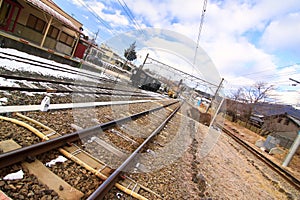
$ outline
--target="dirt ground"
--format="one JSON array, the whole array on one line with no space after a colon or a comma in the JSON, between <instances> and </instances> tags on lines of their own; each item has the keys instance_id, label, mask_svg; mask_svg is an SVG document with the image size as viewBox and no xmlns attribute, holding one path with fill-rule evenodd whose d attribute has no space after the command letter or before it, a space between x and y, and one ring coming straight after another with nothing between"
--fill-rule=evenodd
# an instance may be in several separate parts
<instances>
[{"instance_id":1,"label":"dirt ground","mask_svg":"<svg viewBox=\"0 0 300 200\"><path fill-rule=\"evenodd\" d=\"M209 197L213 199L292 199L300 199L300 192L288 184L284 179L279 176L268 167L249 152L224 133L221 134L216 144L206 157L197 156L200 163L198 166L200 168L201 174L205 177L206 185L205 198ZM250 133L242 128L226 122L227 125L238 130L241 137L250 142L254 142L260 137L254 133ZM293 165L299 167L294 163L299 162L294 160L288 170L292 170ZM203 140L199 133L197 140L200 142ZM276 158L278 163L282 163Z\"/></svg>"},{"instance_id":2,"label":"dirt ground","mask_svg":"<svg viewBox=\"0 0 300 200\"><path fill-rule=\"evenodd\" d=\"M225 121L225 126L233 128L239 132L236 135L243 139L245 141L249 142L253 146L258 149L255 145L255 142L260 139L266 140L262 137L254 132L253 132L246 128L239 125L240 124L233 123L229 121ZM298 149L297 153L296 153L286 169L299 179L300 179L300 150ZM282 164L286 157L288 153L288 149L286 149L280 148L282 149L284 153L275 155L272 156L264 152L265 156L266 156L279 165L283 165Z\"/></svg>"}]
</instances>

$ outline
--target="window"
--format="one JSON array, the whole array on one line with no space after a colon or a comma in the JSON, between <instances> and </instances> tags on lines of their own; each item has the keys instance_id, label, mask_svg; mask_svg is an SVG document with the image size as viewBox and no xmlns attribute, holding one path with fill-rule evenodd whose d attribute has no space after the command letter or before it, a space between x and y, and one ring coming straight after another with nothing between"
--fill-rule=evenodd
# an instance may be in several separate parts
<instances>
[{"instance_id":1,"label":"window","mask_svg":"<svg viewBox=\"0 0 300 200\"><path fill-rule=\"evenodd\" d=\"M0 8L0 26L6 26L7 24L7 23L9 16L11 8L11 5L9 3L5 2L3 2L2 6Z\"/></svg>"},{"instance_id":2,"label":"window","mask_svg":"<svg viewBox=\"0 0 300 200\"><path fill-rule=\"evenodd\" d=\"M59 29L51 25L48 31L48 34L47 35L52 38L55 39L57 38L59 31Z\"/></svg>"},{"instance_id":3,"label":"window","mask_svg":"<svg viewBox=\"0 0 300 200\"><path fill-rule=\"evenodd\" d=\"M1 29L5 31L14 32L15 27L21 10L23 8L21 4L20 4L15 0L0 0L0 29Z\"/></svg>"},{"instance_id":4,"label":"window","mask_svg":"<svg viewBox=\"0 0 300 200\"><path fill-rule=\"evenodd\" d=\"M42 20L31 14L30 15L27 21L27 27L29 27L41 33L43 32L44 28L46 23Z\"/></svg>"},{"instance_id":5,"label":"window","mask_svg":"<svg viewBox=\"0 0 300 200\"><path fill-rule=\"evenodd\" d=\"M280 116L277 121L277 123L281 123L282 119Z\"/></svg>"},{"instance_id":6,"label":"window","mask_svg":"<svg viewBox=\"0 0 300 200\"><path fill-rule=\"evenodd\" d=\"M290 120L288 118L286 119L285 120L284 125L289 125Z\"/></svg>"},{"instance_id":7,"label":"window","mask_svg":"<svg viewBox=\"0 0 300 200\"><path fill-rule=\"evenodd\" d=\"M69 35L64 32L62 32L60 36L59 41L68 45L71 46L74 40L74 38L73 37Z\"/></svg>"}]
</instances>

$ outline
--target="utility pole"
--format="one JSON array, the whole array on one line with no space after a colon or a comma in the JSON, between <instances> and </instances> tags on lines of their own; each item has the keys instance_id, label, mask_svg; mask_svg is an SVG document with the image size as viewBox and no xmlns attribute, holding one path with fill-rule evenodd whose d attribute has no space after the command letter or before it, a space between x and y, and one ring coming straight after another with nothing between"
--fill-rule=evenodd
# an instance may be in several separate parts
<instances>
[{"instance_id":1,"label":"utility pole","mask_svg":"<svg viewBox=\"0 0 300 200\"><path fill-rule=\"evenodd\" d=\"M99 33L99 29L98 29L95 35L94 41L95 41L96 44L96 40L97 38Z\"/></svg>"},{"instance_id":2,"label":"utility pole","mask_svg":"<svg viewBox=\"0 0 300 200\"><path fill-rule=\"evenodd\" d=\"M199 46L200 38L201 33L204 20L205 12L206 12L207 0L204 0L204 2L201 16L201 20L200 22L198 35L196 47L194 56L193 63L195 65L197 55L197 51Z\"/></svg>"},{"instance_id":3,"label":"utility pole","mask_svg":"<svg viewBox=\"0 0 300 200\"><path fill-rule=\"evenodd\" d=\"M299 129L298 134L295 140L294 141L294 142L290 149L288 154L285 159L282 165L282 166L287 167L290 162L292 159L297 150L300 145L300 131ZM291 78L288 79L295 82L298 84L300 84L300 82Z\"/></svg>"},{"instance_id":4,"label":"utility pole","mask_svg":"<svg viewBox=\"0 0 300 200\"><path fill-rule=\"evenodd\" d=\"M212 99L208 107L207 108L205 113L207 113L212 104L212 103L220 89L224 80L224 79L223 77L213 97L212 98Z\"/></svg>"},{"instance_id":5,"label":"utility pole","mask_svg":"<svg viewBox=\"0 0 300 200\"><path fill-rule=\"evenodd\" d=\"M140 69L141 71L144 66L149 55L149 53L147 53L147 54L142 65L141 65Z\"/></svg>"},{"instance_id":6,"label":"utility pole","mask_svg":"<svg viewBox=\"0 0 300 200\"><path fill-rule=\"evenodd\" d=\"M95 38L90 41L93 43L90 43L86 51L87 51L87 52L84 57L83 60L85 61L87 57L91 50L92 45L96 43L96 40L99 33L99 28L95 34Z\"/></svg>"}]
</instances>

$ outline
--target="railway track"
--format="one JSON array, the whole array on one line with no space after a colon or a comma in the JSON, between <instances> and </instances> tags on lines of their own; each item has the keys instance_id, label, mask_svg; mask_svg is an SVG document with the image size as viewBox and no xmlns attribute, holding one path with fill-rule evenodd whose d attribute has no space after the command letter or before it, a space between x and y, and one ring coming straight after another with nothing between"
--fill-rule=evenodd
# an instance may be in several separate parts
<instances>
[{"instance_id":1,"label":"railway track","mask_svg":"<svg viewBox=\"0 0 300 200\"><path fill-rule=\"evenodd\" d=\"M268 166L274 171L286 180L293 186L298 190L300 190L300 181L289 172L284 169L280 166L275 163L271 160L266 157L259 151L254 148L246 142L241 139L224 126L223 127L219 126L222 130L225 133L229 136L239 144L241 145L254 155L260 160Z\"/></svg>"},{"instance_id":2,"label":"railway track","mask_svg":"<svg viewBox=\"0 0 300 200\"><path fill-rule=\"evenodd\" d=\"M38 61L28 58L7 53L1 52L0 53L0 59L4 59L13 61L17 62L21 64L28 64L37 67L41 67L45 69L55 70L56 71L63 72L78 76L79 78L80 76L85 77L91 79L95 81L99 81L112 82L111 80L107 78L101 77L95 73L90 72L81 70L77 68L71 68L59 66L54 65L56 64L45 63L47 62Z\"/></svg>"},{"instance_id":3,"label":"railway track","mask_svg":"<svg viewBox=\"0 0 300 200\"><path fill-rule=\"evenodd\" d=\"M171 194L175 197L187 196L188 192L176 191L176 186L173 188L161 187L160 178L153 178L152 184L148 184L144 175L150 174L151 170L163 166L169 175L171 185L175 179L172 173L174 166L169 167L170 163L177 160L186 147L182 145L189 136L189 131L195 131L194 122L189 121L185 127L181 127L181 133L176 132L181 119L190 120L181 114L175 114L179 108L180 103L151 92L147 92L131 87L126 81L120 80L115 72L113 78L102 78L103 74L87 73L83 70L58 67L54 65L0 52L0 59L10 60L18 63L21 67L30 65L39 68L61 72L67 78L63 80L60 76L52 75L45 77L40 72L34 73L24 70L13 73L9 70L1 69L0 80L8 80L16 85L12 86L0 86L0 100L3 96L14 100L0 106L0 126L1 136L0 143L4 142L12 148L0 150L0 196L1 190L14 199L95 199L102 198L106 199L119 198L131 199L133 197L137 199L163 199ZM37 108L31 109L38 106L45 95L52 97L49 112L39 112ZM73 109L68 105L60 108L61 104L74 104L74 96L79 98L78 104L94 102L93 106ZM1 180L5 176L22 170L25 176L19 180ZM46 165L62 156L68 160L51 166ZM160 156L161 151L165 146L169 148L164 156ZM69 117L77 112L78 121ZM194 178L198 173L197 169L191 169ZM15 113L20 107L27 107L21 112ZM170 162L166 162L169 156L174 156ZM179 134L181 138L177 141L173 141ZM183 170L176 169L176 176ZM149 111L142 111L141 108L147 108ZM186 163L180 163L178 168ZM183 182L179 180L177 184L179 185ZM177 119L173 120L172 113ZM13 107L10 111L4 110ZM13 128L8 124L14 124ZM168 100L171 105L167 106ZM158 103L163 104L157 107ZM139 176L139 171L143 175Z\"/></svg>"},{"instance_id":4,"label":"railway track","mask_svg":"<svg viewBox=\"0 0 300 200\"><path fill-rule=\"evenodd\" d=\"M57 199L59 195L65 195L64 197L71 195L68 191L74 191L72 195L77 197L91 199L103 198L105 194L113 185L127 194L139 199L145 199L143 196L138 194L141 189L159 198L161 197L153 191L141 185L125 176L121 176L124 172L125 168L131 166L137 166L134 159L138 153L147 150L145 146L161 131L166 124L179 109L179 102L174 101L170 103L153 109L137 113L133 115L114 120L81 130L81 127L77 127L78 131L67 135L61 135L54 130L43 124L24 115L17 113L14 118L1 117L1 120L12 122L25 127L29 130L37 135L43 142L42 142L0 154L0 162L1 172L8 172L11 166L19 166L19 168L25 168L26 175L28 176L28 172L35 175L38 180L42 180L43 184L49 189L45 189L46 193L53 193L57 194ZM77 177L83 177L95 184L94 186L88 185L92 188L100 184L100 188L94 189L92 195L90 190L85 189L84 197L80 187L78 189L78 182L84 178L77 179L75 186L71 185L75 182L70 180L59 182L61 185L53 185L42 178L43 174L49 174L45 171L42 174L37 171L49 170L44 164L45 161L55 157L50 152L55 151L54 155L63 154L68 160L68 164L60 164L64 168L59 170L64 172L66 165L71 165L69 159L77 163L75 169L80 168L86 175L77 175ZM119 161L119 167L110 167L114 164L104 162L95 155L99 154L90 151L89 147L96 146L101 146L100 152L104 155L103 150L107 151L115 157L119 157L122 162ZM137 133L128 134L129 130L137 132L133 124L144 123L152 115L156 115L151 117L151 126L138 137L134 137ZM21 187L18 181L11 181L10 184L0 187L5 192L10 191L9 188ZM165 114L161 115L160 112L166 113L166 109L169 114L167 118L163 117ZM58 173L55 166L54 174L53 177L56 177ZM94 178L88 178L87 173ZM126 151L122 150L125 144ZM19 146L17 144L9 146ZM52 179L57 181L57 177ZM116 124L120 127L118 130Z\"/></svg>"},{"instance_id":5,"label":"railway track","mask_svg":"<svg viewBox=\"0 0 300 200\"><path fill-rule=\"evenodd\" d=\"M161 98L161 96L157 94L151 93L147 93L132 87L125 84L116 86L115 84L108 83L102 84L104 83L99 84L94 82L84 82L70 81L52 80L48 78L38 78L18 76L14 75L2 74L0 76L8 82L9 82L8 86L0 86L0 91L4 91L7 93L9 92L14 94L18 97L19 101L5 103L9 105L36 104L40 104L45 95L52 95L54 99L57 103L71 103L75 101L88 102L88 100L97 102L118 100L125 99L135 100L140 99L150 99ZM4 93L0 96L8 98L12 97L11 95L4 95ZM27 92L27 95L22 95L22 92ZM37 96L33 99L32 96ZM31 101L30 104L26 102Z\"/></svg>"},{"instance_id":6,"label":"railway track","mask_svg":"<svg viewBox=\"0 0 300 200\"><path fill-rule=\"evenodd\" d=\"M100 89L105 90L111 91L114 90L122 92L129 92L142 94L140 93L142 92L134 90L133 88L127 87L127 89L117 88L114 87L115 85L100 86L98 83L97 86L95 82L80 82L72 81L74 82L69 81L69 82L66 81L41 78L37 78L20 76L4 74L1 74L0 77L14 81L19 81L21 80L30 81L31 83L38 84L41 82L45 83L49 83L57 85L74 86L78 86L84 88ZM104 85L104 83L100 84L103 85Z\"/></svg>"}]
</instances>

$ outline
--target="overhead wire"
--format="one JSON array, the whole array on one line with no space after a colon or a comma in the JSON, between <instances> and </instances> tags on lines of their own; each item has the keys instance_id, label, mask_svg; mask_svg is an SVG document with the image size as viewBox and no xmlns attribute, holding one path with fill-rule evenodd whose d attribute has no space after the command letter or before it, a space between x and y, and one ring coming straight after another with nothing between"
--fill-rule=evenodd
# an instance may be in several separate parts
<instances>
[{"instance_id":1,"label":"overhead wire","mask_svg":"<svg viewBox=\"0 0 300 200\"><path fill-rule=\"evenodd\" d=\"M204 79L200 78L188 73L184 72L169 65L159 61L153 58L149 57L148 58L148 59L158 64L166 67L172 69L172 71L174 71L178 72L182 75L185 74L183 75L187 75L191 78L193 78L197 80L197 81L201 81L203 83L216 87L217 87L219 86L214 83L212 83Z\"/></svg>"},{"instance_id":2,"label":"overhead wire","mask_svg":"<svg viewBox=\"0 0 300 200\"><path fill-rule=\"evenodd\" d=\"M253 72L245 74L240 75L243 76L249 76L253 74L259 74L263 72L267 72L274 71L274 68L270 69L272 68L260 71ZM289 67L296 65L297 67L297 65L300 66L300 63L296 63L288 65L287 65L280 67L275 68L277 69L281 69Z\"/></svg>"},{"instance_id":3,"label":"overhead wire","mask_svg":"<svg viewBox=\"0 0 300 200\"><path fill-rule=\"evenodd\" d=\"M111 34L115 35L117 34L105 20L101 17L97 13L94 9L83 1L79 1L81 5L82 5L86 8L87 8L88 11L102 24Z\"/></svg>"},{"instance_id":4,"label":"overhead wire","mask_svg":"<svg viewBox=\"0 0 300 200\"><path fill-rule=\"evenodd\" d=\"M275 74L263 74L251 77L251 78L255 79L253 78L257 79L262 78L266 80L267 79L269 79L281 77L290 76L299 74L300 77L300 71L299 73L294 71L295 72L278 72Z\"/></svg>"},{"instance_id":5,"label":"overhead wire","mask_svg":"<svg viewBox=\"0 0 300 200\"><path fill-rule=\"evenodd\" d=\"M202 11L201 16L198 32L198 35L196 44L195 51L193 59L192 67L195 71L195 73L197 73L202 74L202 73L196 66L196 62L197 56L200 40L200 38L202 30L203 25L206 12L207 4L207 0L204 0L203 3Z\"/></svg>"},{"instance_id":6,"label":"overhead wire","mask_svg":"<svg viewBox=\"0 0 300 200\"><path fill-rule=\"evenodd\" d=\"M120 0L117 0L118 2L121 6L125 12L125 13L129 18L130 20L133 24L136 30L140 31L143 34L145 34L144 30L142 29L140 25L136 20L133 13L132 13L130 9L127 5L125 1L123 0L120 1ZM124 3L122 5L121 1Z\"/></svg>"},{"instance_id":7,"label":"overhead wire","mask_svg":"<svg viewBox=\"0 0 300 200\"><path fill-rule=\"evenodd\" d=\"M273 79L277 79L280 78L282 79L286 77L290 78L291 76L294 77L298 75L299 75L300 78L300 63L294 63L294 64L282 66L283 67L278 67L275 69L282 69L294 66L296 66L297 67L293 70L295 71L281 71L274 73L274 69L268 69L254 72L240 75L242 76L242 77L254 79L263 79L265 83L266 82L273 84L271 83L275 84L279 81Z\"/></svg>"}]
</instances>

